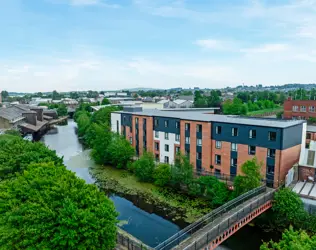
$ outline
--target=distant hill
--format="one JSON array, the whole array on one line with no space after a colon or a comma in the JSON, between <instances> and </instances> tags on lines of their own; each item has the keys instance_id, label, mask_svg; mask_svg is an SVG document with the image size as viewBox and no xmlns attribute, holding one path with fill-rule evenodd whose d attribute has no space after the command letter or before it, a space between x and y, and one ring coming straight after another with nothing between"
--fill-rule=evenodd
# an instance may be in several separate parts
<instances>
[{"instance_id":1,"label":"distant hill","mask_svg":"<svg viewBox=\"0 0 316 250\"><path fill-rule=\"evenodd\" d=\"M123 89L120 91L128 91L132 92L145 91L151 91L158 90L162 90L164 89L154 88L130 88L128 89Z\"/></svg>"}]
</instances>

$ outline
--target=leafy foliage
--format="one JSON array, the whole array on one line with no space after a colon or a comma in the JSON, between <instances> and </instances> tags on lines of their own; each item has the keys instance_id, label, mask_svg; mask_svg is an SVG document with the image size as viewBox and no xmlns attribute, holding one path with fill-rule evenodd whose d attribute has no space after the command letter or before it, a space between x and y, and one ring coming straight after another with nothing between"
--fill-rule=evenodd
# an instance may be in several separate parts
<instances>
[{"instance_id":1,"label":"leafy foliage","mask_svg":"<svg viewBox=\"0 0 316 250\"><path fill-rule=\"evenodd\" d=\"M114 249L116 240L116 218L117 214L113 204L103 193L99 192L95 186L86 184L84 180L77 178L74 173L66 170L64 166L56 166L52 164L37 164L30 165L26 171L12 180L4 181L0 183L0 199L1 203L0 210L0 245L6 249Z\"/></svg>"},{"instance_id":2,"label":"leafy foliage","mask_svg":"<svg viewBox=\"0 0 316 250\"><path fill-rule=\"evenodd\" d=\"M234 115L246 115L248 111L247 105L242 103L242 100L238 98L234 98L233 101L229 100L225 101L223 105L223 113L227 115L231 114Z\"/></svg>"},{"instance_id":3,"label":"leafy foliage","mask_svg":"<svg viewBox=\"0 0 316 250\"><path fill-rule=\"evenodd\" d=\"M67 108L65 104L61 103L40 103L39 106L45 106L49 108L47 109L55 109L59 117L60 116L67 116L68 114Z\"/></svg>"},{"instance_id":4,"label":"leafy foliage","mask_svg":"<svg viewBox=\"0 0 316 250\"><path fill-rule=\"evenodd\" d=\"M110 102L107 98L103 98L101 105L106 105L110 104Z\"/></svg>"},{"instance_id":5,"label":"leafy foliage","mask_svg":"<svg viewBox=\"0 0 316 250\"><path fill-rule=\"evenodd\" d=\"M176 157L174 165L171 169L171 183L173 186L180 187L181 185L185 185L187 186L192 182L193 178L193 167L188 158L187 157L180 154L179 153Z\"/></svg>"},{"instance_id":6,"label":"leafy foliage","mask_svg":"<svg viewBox=\"0 0 316 250\"><path fill-rule=\"evenodd\" d=\"M260 186L262 177L260 172L261 166L257 161L256 157L255 157L251 160L249 160L244 163L241 167L241 169L244 175L240 176L237 176L234 181L234 193L236 197L253 189Z\"/></svg>"},{"instance_id":7,"label":"leafy foliage","mask_svg":"<svg viewBox=\"0 0 316 250\"><path fill-rule=\"evenodd\" d=\"M161 163L155 168L154 173L154 181L155 185L160 186L165 186L170 183L171 177L171 166L168 164Z\"/></svg>"},{"instance_id":8,"label":"leafy foliage","mask_svg":"<svg viewBox=\"0 0 316 250\"><path fill-rule=\"evenodd\" d=\"M92 117L91 118L91 122L101 124L105 124L110 125L111 119L111 112L117 111L120 110L116 107L112 106L108 107L106 107L99 110L93 113Z\"/></svg>"},{"instance_id":9,"label":"leafy foliage","mask_svg":"<svg viewBox=\"0 0 316 250\"><path fill-rule=\"evenodd\" d=\"M78 134L80 137L84 136L86 132L91 124L90 117L87 113L88 112L86 112L82 113L79 117L76 117L76 121L78 126Z\"/></svg>"},{"instance_id":10,"label":"leafy foliage","mask_svg":"<svg viewBox=\"0 0 316 250\"><path fill-rule=\"evenodd\" d=\"M10 130L6 130L4 133L8 135L13 135L14 136L21 137L21 133L17 130L11 129Z\"/></svg>"},{"instance_id":11,"label":"leafy foliage","mask_svg":"<svg viewBox=\"0 0 316 250\"><path fill-rule=\"evenodd\" d=\"M278 242L274 242L272 241L265 243L261 245L260 250L308 250L312 250L316 249L316 236L309 236L304 230L296 231L292 228L294 227L290 227L289 230L285 230L285 231L282 235L282 239Z\"/></svg>"},{"instance_id":12,"label":"leafy foliage","mask_svg":"<svg viewBox=\"0 0 316 250\"><path fill-rule=\"evenodd\" d=\"M203 96L201 91L195 91L194 102L194 107L200 108L203 107L219 107L221 103L221 92L218 90L212 90L209 94L209 96L204 95Z\"/></svg>"},{"instance_id":13,"label":"leafy foliage","mask_svg":"<svg viewBox=\"0 0 316 250\"><path fill-rule=\"evenodd\" d=\"M24 140L20 137L9 135L0 135L0 179L3 179L11 177L17 172L21 172L31 163L45 163L52 162L56 164L62 164L62 159L57 156L55 152L49 149L42 143L38 142L34 143Z\"/></svg>"},{"instance_id":14,"label":"leafy foliage","mask_svg":"<svg viewBox=\"0 0 316 250\"><path fill-rule=\"evenodd\" d=\"M109 145L110 144L112 139L111 138L112 135L108 128L105 128L103 125L93 124L93 127L91 129L94 133L94 138L92 138L92 134L89 140L91 146L92 144L92 148L91 155L93 159L94 159L96 163L103 164L107 162L108 160L107 150ZM89 134L85 135L89 137Z\"/></svg>"},{"instance_id":15,"label":"leafy foliage","mask_svg":"<svg viewBox=\"0 0 316 250\"><path fill-rule=\"evenodd\" d=\"M152 153L148 152L144 152L142 156L136 161L132 164L134 164L134 168L135 174L138 178L140 181L147 182L152 182L153 180L154 168L155 170L154 156Z\"/></svg>"}]
</instances>

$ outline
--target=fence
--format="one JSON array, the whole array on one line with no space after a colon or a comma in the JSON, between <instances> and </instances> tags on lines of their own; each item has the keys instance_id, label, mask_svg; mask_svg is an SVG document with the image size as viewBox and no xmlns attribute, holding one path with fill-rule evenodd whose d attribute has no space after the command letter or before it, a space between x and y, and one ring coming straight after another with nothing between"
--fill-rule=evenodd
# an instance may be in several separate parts
<instances>
[{"instance_id":1,"label":"fence","mask_svg":"<svg viewBox=\"0 0 316 250\"><path fill-rule=\"evenodd\" d=\"M127 234L121 233L123 232L118 231L117 234L117 244L121 246L125 247L129 250L153 250L150 247L142 243L137 241Z\"/></svg>"},{"instance_id":2,"label":"fence","mask_svg":"<svg viewBox=\"0 0 316 250\"><path fill-rule=\"evenodd\" d=\"M233 182L236 176L237 175L230 175L218 173L205 170L197 170L195 171L194 172L195 176L213 176L217 178L218 179L228 182Z\"/></svg>"},{"instance_id":3,"label":"fence","mask_svg":"<svg viewBox=\"0 0 316 250\"><path fill-rule=\"evenodd\" d=\"M221 216L233 208L262 193L266 192L266 186L262 186L252 190L230 201L209 213L204 216L195 222L188 226L154 248L156 250L168 250L180 244L184 240L197 231Z\"/></svg>"}]
</instances>

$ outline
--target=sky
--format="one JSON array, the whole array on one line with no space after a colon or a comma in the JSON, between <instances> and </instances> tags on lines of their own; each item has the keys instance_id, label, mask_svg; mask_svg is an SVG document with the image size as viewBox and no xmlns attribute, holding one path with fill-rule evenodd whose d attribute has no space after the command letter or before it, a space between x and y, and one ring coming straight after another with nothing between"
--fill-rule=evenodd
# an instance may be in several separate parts
<instances>
[{"instance_id":1,"label":"sky","mask_svg":"<svg viewBox=\"0 0 316 250\"><path fill-rule=\"evenodd\" d=\"M0 0L0 90L24 92L51 91L109 90L144 87L149 88L197 87L204 88L221 88L229 86L262 84L266 86L293 83L309 83L316 82L316 0Z\"/></svg>"}]
</instances>

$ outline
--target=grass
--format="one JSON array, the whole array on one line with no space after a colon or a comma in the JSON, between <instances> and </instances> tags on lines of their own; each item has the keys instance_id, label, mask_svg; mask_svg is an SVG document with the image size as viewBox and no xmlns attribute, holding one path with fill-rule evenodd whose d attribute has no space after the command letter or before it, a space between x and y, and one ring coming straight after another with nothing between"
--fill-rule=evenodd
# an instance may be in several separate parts
<instances>
[{"instance_id":1,"label":"grass","mask_svg":"<svg viewBox=\"0 0 316 250\"><path fill-rule=\"evenodd\" d=\"M121 170L106 166L94 166L90 168L90 172L97 181L98 184L101 189L108 190L129 195L136 195L140 196L150 203L169 211L173 214L173 220L182 220L188 223L192 223L205 214L211 211L209 204L209 202L201 198L193 198L183 194L177 193L173 190L168 188L161 188L149 183L139 182L137 178L131 173L125 170Z\"/></svg>"},{"instance_id":2,"label":"grass","mask_svg":"<svg viewBox=\"0 0 316 250\"><path fill-rule=\"evenodd\" d=\"M255 115L259 115L272 112L278 112L283 111L283 106L281 106L277 107L268 109L264 109L250 112L247 113L248 116Z\"/></svg>"}]
</instances>

